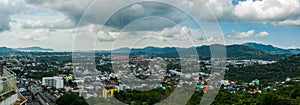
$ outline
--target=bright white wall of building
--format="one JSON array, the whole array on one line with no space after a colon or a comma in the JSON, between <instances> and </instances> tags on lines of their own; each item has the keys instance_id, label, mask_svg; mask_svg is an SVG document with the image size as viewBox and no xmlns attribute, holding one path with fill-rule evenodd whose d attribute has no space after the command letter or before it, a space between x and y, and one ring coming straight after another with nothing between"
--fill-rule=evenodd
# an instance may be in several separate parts
<instances>
[{"instance_id":1,"label":"bright white wall of building","mask_svg":"<svg viewBox=\"0 0 300 105\"><path fill-rule=\"evenodd\" d=\"M64 77L43 77L42 80L42 84L49 86L52 86L56 88L63 88L64 87L63 78Z\"/></svg>"}]
</instances>

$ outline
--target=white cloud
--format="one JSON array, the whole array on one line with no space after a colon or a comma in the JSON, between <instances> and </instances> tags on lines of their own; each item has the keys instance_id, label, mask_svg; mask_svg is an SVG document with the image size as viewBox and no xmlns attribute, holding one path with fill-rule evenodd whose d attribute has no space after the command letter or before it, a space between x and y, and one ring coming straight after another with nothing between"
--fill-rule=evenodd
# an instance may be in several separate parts
<instances>
[{"instance_id":1,"label":"white cloud","mask_svg":"<svg viewBox=\"0 0 300 105\"><path fill-rule=\"evenodd\" d=\"M12 19L14 21L22 25L22 27L26 29L39 28L44 28L59 29L72 28L76 27L76 24L72 21L64 16L64 15L57 11L46 9L44 9L32 8L24 14L22 15L13 16Z\"/></svg>"},{"instance_id":2,"label":"white cloud","mask_svg":"<svg viewBox=\"0 0 300 105\"><path fill-rule=\"evenodd\" d=\"M286 20L279 22L279 25L292 26L300 26L300 17L299 19L291 20Z\"/></svg>"},{"instance_id":3,"label":"white cloud","mask_svg":"<svg viewBox=\"0 0 300 105\"><path fill-rule=\"evenodd\" d=\"M257 37L264 37L269 35L269 33L265 31L263 31L255 35Z\"/></svg>"},{"instance_id":4,"label":"white cloud","mask_svg":"<svg viewBox=\"0 0 300 105\"><path fill-rule=\"evenodd\" d=\"M101 31L97 33L99 34L96 36L98 36L97 40L98 38L98 41L102 42L103 41L113 41L118 37L120 33L116 32L105 32Z\"/></svg>"},{"instance_id":5,"label":"white cloud","mask_svg":"<svg viewBox=\"0 0 300 105\"><path fill-rule=\"evenodd\" d=\"M46 48L52 48L56 50L62 51L66 51L67 50L71 51L73 44L74 29L62 29L64 30L56 29L55 31L51 31L48 29L23 29L19 27L15 27L10 30L12 31L5 31L1 33L0 34L0 45L2 46L6 46L14 48L25 47L38 46Z\"/></svg>"},{"instance_id":6,"label":"white cloud","mask_svg":"<svg viewBox=\"0 0 300 105\"><path fill-rule=\"evenodd\" d=\"M44 41L48 39L49 35L46 34L49 33L48 30L42 29L36 30L38 29L33 30L29 29L28 30L16 31L12 32L13 35L16 35L14 36L22 40L38 41Z\"/></svg>"},{"instance_id":7,"label":"white cloud","mask_svg":"<svg viewBox=\"0 0 300 105\"><path fill-rule=\"evenodd\" d=\"M246 32L241 32L236 35L236 38L244 38L249 37L255 35L255 30L250 30Z\"/></svg>"},{"instance_id":8,"label":"white cloud","mask_svg":"<svg viewBox=\"0 0 300 105\"><path fill-rule=\"evenodd\" d=\"M229 16L233 15L232 14L232 10L233 12L234 7L231 2L231 0L203 0L207 2L205 2L206 7L207 5L209 9L210 7L211 12L213 12L213 13L217 19L226 20L230 20ZM210 20L210 19L214 19L212 18L204 18ZM199 10L204 13L206 12ZM196 9L195 12L197 12Z\"/></svg>"},{"instance_id":9,"label":"white cloud","mask_svg":"<svg viewBox=\"0 0 300 105\"><path fill-rule=\"evenodd\" d=\"M263 31L256 33L256 31L254 30L250 30L246 32L238 32L235 36L235 38L240 38L238 39L242 38L246 38L255 36L256 37L264 37L269 35L269 33L265 31Z\"/></svg>"},{"instance_id":10,"label":"white cloud","mask_svg":"<svg viewBox=\"0 0 300 105\"><path fill-rule=\"evenodd\" d=\"M176 27L168 28L164 28L163 30L159 31L134 31L114 32L102 32L104 31L97 32L98 41L97 41L99 49L109 49L113 48L110 46L115 45L112 47L116 48L125 47L130 47L135 43L140 42L139 40L147 41L145 42L138 43L143 45L138 45L138 47L145 47L151 45L155 46L164 47L168 46L171 47L175 46L182 47L189 47L194 45L207 44L207 42L214 43L217 41L220 41L220 39L214 38L211 40L209 39L205 40L205 36L204 35L201 31L197 29L193 29L185 27L181 27L177 26ZM79 45L88 44L87 41L82 41L78 43L82 43ZM82 36L85 37L90 37L88 36ZM88 39L86 38L80 38L83 39ZM89 35L92 33L88 33ZM91 29L93 28L88 28ZM211 38L213 37L208 37Z\"/></svg>"},{"instance_id":11,"label":"white cloud","mask_svg":"<svg viewBox=\"0 0 300 105\"><path fill-rule=\"evenodd\" d=\"M207 40L208 43L211 44L219 43L221 40L220 38L208 37Z\"/></svg>"},{"instance_id":12,"label":"white cloud","mask_svg":"<svg viewBox=\"0 0 300 105\"><path fill-rule=\"evenodd\" d=\"M212 12L213 12L218 20L225 21L236 21L243 22L245 21L250 22L248 21L260 22L264 23L265 22L272 22L281 25L300 26L300 1L298 0L253 0L239 1L238 5L233 5L230 0L205 0L207 5L211 8Z\"/></svg>"},{"instance_id":13,"label":"white cloud","mask_svg":"<svg viewBox=\"0 0 300 105\"><path fill-rule=\"evenodd\" d=\"M256 21L280 21L283 19L291 19L300 16L299 9L300 11L300 2L297 0L263 0L259 1L247 0L248 1L240 2L236 7L235 5L235 10L234 12L235 14L238 18L251 21L251 20Z\"/></svg>"}]
</instances>

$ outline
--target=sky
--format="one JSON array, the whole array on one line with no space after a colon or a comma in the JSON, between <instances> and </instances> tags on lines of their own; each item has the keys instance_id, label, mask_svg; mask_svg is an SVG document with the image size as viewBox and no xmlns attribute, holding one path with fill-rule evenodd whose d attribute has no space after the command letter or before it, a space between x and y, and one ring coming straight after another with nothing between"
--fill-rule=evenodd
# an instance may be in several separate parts
<instances>
[{"instance_id":1,"label":"sky","mask_svg":"<svg viewBox=\"0 0 300 105\"><path fill-rule=\"evenodd\" d=\"M57 51L88 50L94 49L101 50L115 49L123 47L138 48L149 46L168 47L187 47L211 44L239 44L249 42L254 42L273 45L274 46L284 48L300 48L300 0L0 0L0 46L4 46L14 48L36 46L47 48L51 48Z\"/></svg>"}]
</instances>

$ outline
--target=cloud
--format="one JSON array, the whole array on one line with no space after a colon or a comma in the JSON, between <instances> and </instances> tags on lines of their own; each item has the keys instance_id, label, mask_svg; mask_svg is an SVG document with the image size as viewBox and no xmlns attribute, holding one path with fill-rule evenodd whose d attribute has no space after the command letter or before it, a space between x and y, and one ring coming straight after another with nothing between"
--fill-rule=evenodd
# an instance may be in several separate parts
<instances>
[{"instance_id":1,"label":"cloud","mask_svg":"<svg viewBox=\"0 0 300 105\"><path fill-rule=\"evenodd\" d=\"M39 1L35 0L26 0L27 3L32 4L40 5L45 3L49 3L57 1L55 0L37 0Z\"/></svg>"},{"instance_id":2,"label":"cloud","mask_svg":"<svg viewBox=\"0 0 300 105\"><path fill-rule=\"evenodd\" d=\"M7 0L4 0L0 1L0 18L1 16L0 23L0 32L7 30L10 30L11 26L10 28L11 16L13 15L20 14L25 11L26 11L27 8L22 0L13 0L5 1Z\"/></svg>"},{"instance_id":3,"label":"cloud","mask_svg":"<svg viewBox=\"0 0 300 105\"><path fill-rule=\"evenodd\" d=\"M10 35L12 39L17 40L12 42L19 42L17 41L25 42L29 42L40 43L40 44L44 42L49 40L49 38L56 37L61 38L66 37L70 39L71 39L75 31L75 29L60 29L42 28L24 28L22 23L21 23L18 21L14 21L9 24L13 27L10 31L3 32L5 33L0 33L0 35L4 34L5 35ZM48 44L52 44L54 43L50 43ZM63 40L62 42L64 42Z\"/></svg>"},{"instance_id":4,"label":"cloud","mask_svg":"<svg viewBox=\"0 0 300 105\"><path fill-rule=\"evenodd\" d=\"M97 35L99 39L99 41L113 41L117 38L121 39L125 38L124 39L140 37L146 36L149 37L158 37L161 39L170 39L170 40L182 38L186 38L187 36L192 37L198 36L198 37L202 35L203 34L199 31L195 29L191 29L186 27L181 27L176 26L169 28L165 28L159 31L132 31L114 32L105 32L101 31L97 33ZM199 38L194 38L197 39L201 39Z\"/></svg>"},{"instance_id":5,"label":"cloud","mask_svg":"<svg viewBox=\"0 0 300 105\"><path fill-rule=\"evenodd\" d=\"M246 0L248 1L240 2L236 7L235 5L234 13L236 17L242 21L249 21L268 22L275 22L281 25L290 25L295 26L300 25L300 23L299 22L295 24L288 21L300 21L300 1L298 0L266 0L258 1Z\"/></svg>"},{"instance_id":6,"label":"cloud","mask_svg":"<svg viewBox=\"0 0 300 105\"><path fill-rule=\"evenodd\" d=\"M188 20L189 21L192 21L192 19L182 11L174 7L167 5L159 3L147 2L143 2L145 3L140 3L131 5L127 7L123 8L112 16L111 16L109 20L106 21L105 26L114 27L112 28L120 29L124 28L127 25L132 22L134 22L138 24L135 24L135 29L128 31L144 31L151 30L149 31L156 30L161 30L165 28L169 28L178 25L186 24ZM100 23L102 22L93 21L90 23ZM142 19L144 20L139 20L140 23L135 22L138 20L138 19Z\"/></svg>"},{"instance_id":7,"label":"cloud","mask_svg":"<svg viewBox=\"0 0 300 105\"><path fill-rule=\"evenodd\" d=\"M44 0L40 1L34 0L25 0L26 3L30 5L36 6L42 8L46 8L50 9L57 10L66 15L75 22L78 22L80 18L81 18L83 14L86 9L94 0L62 0L64 1L58 0ZM108 4L104 4L102 5L107 5ZM106 7L108 6L104 6Z\"/></svg>"},{"instance_id":8,"label":"cloud","mask_svg":"<svg viewBox=\"0 0 300 105\"><path fill-rule=\"evenodd\" d=\"M218 20L223 21L244 22L263 22L261 23L268 22L275 23L280 25L299 26L300 26L300 1L298 0L253 0L235 1L234 6L231 1L232 0L205 0L206 5L208 6L215 15Z\"/></svg>"},{"instance_id":9,"label":"cloud","mask_svg":"<svg viewBox=\"0 0 300 105\"><path fill-rule=\"evenodd\" d=\"M192 21L184 13L176 8L170 8L170 6L165 5L157 3L150 3L152 2L134 4L127 7L123 8L125 2L134 3L134 1L126 0L119 0L115 1L105 0L84 0L86 1L78 0L67 1L55 0L45 0L41 1L31 0L26 0L26 3L36 6L44 8L48 8L60 11L62 13L74 22L74 24L78 24L81 17L84 17L82 25L96 24L101 25L105 25L110 28L114 28L118 31L131 22L135 21L137 19L149 16L156 16L163 17L169 19L173 21L177 24L182 24L186 25L186 21ZM254 0L234 1L234 5L231 0L203 0L203 4L209 7L214 14L217 20L221 21L242 22L260 22L264 23L269 22L275 25L300 26L300 4L299 0ZM164 0L164 2L171 2L175 4L181 5L188 8L191 7L196 7L200 9L191 11L195 13L201 12L201 19L205 21L212 21L213 17L210 16L207 9L203 9L203 5L195 5L196 0L189 0L191 1L184 0L183 3L180 1L176 1ZM135 28L132 30L127 31L158 30L165 28L174 27L174 24L164 24L156 25L160 21L153 22L153 19L144 19L144 23L136 24L136 27L145 25L150 26L154 26L156 27L141 28ZM114 11L118 11L116 10L121 9L119 12L114 14L105 24L105 21L110 17L106 17L106 15L112 15ZM85 10L89 7L88 11ZM66 27L71 27L69 26L63 26Z\"/></svg>"},{"instance_id":10,"label":"cloud","mask_svg":"<svg viewBox=\"0 0 300 105\"><path fill-rule=\"evenodd\" d=\"M75 28L76 26L76 24L71 20L65 17L64 15L57 11L46 9L42 9L32 8L25 13L25 14L20 15L12 16L12 21L19 24L25 29L34 29L32 28L39 29L43 28L58 29Z\"/></svg>"},{"instance_id":11,"label":"cloud","mask_svg":"<svg viewBox=\"0 0 300 105\"><path fill-rule=\"evenodd\" d=\"M300 0L233 0L203 0L203 3L211 9L209 10L214 13L216 18L221 21L225 21L246 22L250 21L257 22L268 22L275 23L279 25L300 26ZM47 8L57 10L63 13L70 19L76 23L78 23L81 18L84 14L88 23L83 24L100 24L108 18L104 16L113 13L113 11L120 9L124 6L124 2L132 3L135 1L125 0L119 0L115 1L105 0L83 0L63 0L65 1L57 0L25 0L27 4L37 6L43 8ZM165 16L170 17L178 23L186 20L186 17L183 17L177 14L178 10L164 5L152 3L144 3L140 4L135 4L131 6L120 11L118 15L113 16L111 20L106 25L119 28L138 18L145 16L153 15L158 16ZM212 17L208 14L207 9L203 9L203 6L195 5L194 2L199 2L195 0L186 1L188 0L180 1L163 0L166 2L170 2L187 7L199 7L199 10L192 10L192 12L201 12L202 16L204 16L200 18L207 21L211 21ZM90 11L86 11L89 6L91 6L89 10Z\"/></svg>"},{"instance_id":12,"label":"cloud","mask_svg":"<svg viewBox=\"0 0 300 105\"><path fill-rule=\"evenodd\" d=\"M296 19L290 20L286 20L279 22L279 25L292 26L300 26L300 18Z\"/></svg>"},{"instance_id":13,"label":"cloud","mask_svg":"<svg viewBox=\"0 0 300 105\"><path fill-rule=\"evenodd\" d=\"M40 1L36 2L32 0L26 0L28 4L43 8L48 8L53 9L59 11L65 15L70 19L76 23L79 23L82 18L81 25L86 25L93 24L104 25L111 28L115 28L116 30L120 30L130 23L136 20L141 18L150 16L155 17L159 17L169 19L176 24L164 24L167 22L160 21L165 23L160 23L154 22L154 19L145 19L143 24L138 24L135 26L143 25L152 26L152 28L147 28L147 30L160 30L167 27L173 27L177 24L182 25L182 24L186 25L192 19L179 9L175 7L161 3L153 2L144 2L131 5L124 7L124 4L133 3L137 1L125 0L119 0L115 1L105 0L97 0L94 2L91 0L84 1L80 0L65 1L57 0L51 0L51 2L48 0L41 2ZM188 7L195 6L191 1L184 0L182 4L178 1L175 1L175 3ZM141 31L146 29L140 29L136 31ZM160 25L153 26L156 24ZM134 29L130 31L135 31ZM117 13L113 13L117 11ZM171 1L167 0L165 1ZM108 19L110 20L105 20Z\"/></svg>"},{"instance_id":14,"label":"cloud","mask_svg":"<svg viewBox=\"0 0 300 105\"><path fill-rule=\"evenodd\" d=\"M141 39L154 40L160 41L161 42L168 41L183 47L191 46L193 45L192 41L198 44L203 44L207 42L205 39L204 35L200 30L196 29L191 29L191 28L175 26L176 27L166 28L162 29L164 30L156 31L133 31L113 32L105 32L101 31L97 33L96 32L98 39L98 43L107 43L120 42L124 43L119 45L125 47L129 47L131 46L124 46L127 41L127 45L130 45L134 42ZM158 43L153 43L156 41L148 42L148 43L144 45L141 45L145 47L150 44L160 44ZM219 41L214 39L215 40L210 40L210 42L217 41ZM93 28L89 28L92 33ZM91 35L91 33L85 33ZM163 44L162 42L162 46L166 46ZM89 37L87 36L81 36L84 37ZM83 39L87 39L85 38L80 38Z\"/></svg>"},{"instance_id":15,"label":"cloud","mask_svg":"<svg viewBox=\"0 0 300 105\"><path fill-rule=\"evenodd\" d=\"M250 30L246 32L241 32L236 35L236 38L244 38L249 37L255 35L255 30Z\"/></svg>"},{"instance_id":16,"label":"cloud","mask_svg":"<svg viewBox=\"0 0 300 105\"><path fill-rule=\"evenodd\" d=\"M255 35L255 37L264 37L269 35L269 33L265 31L263 31Z\"/></svg>"},{"instance_id":17,"label":"cloud","mask_svg":"<svg viewBox=\"0 0 300 105\"><path fill-rule=\"evenodd\" d=\"M297 18L299 18L300 16L299 9L300 11L300 2L297 0L263 0L259 1L247 0L248 1L240 2L239 3L239 4L235 6L234 12L238 19L239 18L248 21L279 21L292 19Z\"/></svg>"},{"instance_id":18,"label":"cloud","mask_svg":"<svg viewBox=\"0 0 300 105\"><path fill-rule=\"evenodd\" d=\"M8 46L12 48L24 47L37 46L48 48L52 48L56 50L66 51L67 50L71 51L73 44L75 29L55 29L55 30L44 28L36 29L38 28L29 29L31 28L26 29L22 28L22 25L15 22L15 21L10 23L12 28L8 31L3 31L5 32L0 33L0 45L4 46Z\"/></svg>"},{"instance_id":19,"label":"cloud","mask_svg":"<svg viewBox=\"0 0 300 105\"><path fill-rule=\"evenodd\" d=\"M118 37L120 33L116 32L105 32L102 31L98 32L98 41L102 42L105 41L113 41Z\"/></svg>"},{"instance_id":20,"label":"cloud","mask_svg":"<svg viewBox=\"0 0 300 105\"><path fill-rule=\"evenodd\" d=\"M226 20L232 20L233 13L232 11L234 10L234 6L232 4L231 0L203 0L205 1L205 5L208 6L208 7L213 13L217 19L222 21L224 20L228 21ZM215 18L203 18L209 21ZM202 13L206 13L207 12L204 12L208 10L203 11L201 10L199 11ZM197 12L196 10L195 12ZM204 16L206 16L205 14Z\"/></svg>"},{"instance_id":21,"label":"cloud","mask_svg":"<svg viewBox=\"0 0 300 105\"><path fill-rule=\"evenodd\" d=\"M246 32L240 32L236 33L235 38L241 39L242 38L246 38L254 36L257 37L264 37L269 35L269 33L265 31L263 31L256 33L256 31L254 30L250 30ZM229 35L228 37L230 37Z\"/></svg>"},{"instance_id":22,"label":"cloud","mask_svg":"<svg viewBox=\"0 0 300 105\"><path fill-rule=\"evenodd\" d=\"M15 29L11 31L11 34L16 38L24 41L28 41L39 42L44 41L48 39L50 35L49 35L50 33L48 29L24 29L26 30L22 29Z\"/></svg>"}]
</instances>

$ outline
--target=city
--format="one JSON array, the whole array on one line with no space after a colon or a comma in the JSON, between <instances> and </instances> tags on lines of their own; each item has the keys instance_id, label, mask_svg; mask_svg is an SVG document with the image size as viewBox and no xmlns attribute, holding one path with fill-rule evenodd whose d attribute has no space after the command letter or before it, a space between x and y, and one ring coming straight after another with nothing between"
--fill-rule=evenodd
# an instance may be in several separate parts
<instances>
[{"instance_id":1,"label":"city","mask_svg":"<svg viewBox=\"0 0 300 105\"><path fill-rule=\"evenodd\" d=\"M300 42L299 38L300 28L300 0L0 0L0 105L155 105L272 105L300 105Z\"/></svg>"},{"instance_id":2,"label":"city","mask_svg":"<svg viewBox=\"0 0 300 105\"><path fill-rule=\"evenodd\" d=\"M240 92L247 92L250 94L261 93L271 91L275 91L279 88L292 86L291 82L296 82L300 81L300 77L295 77L291 78L287 76L284 80L278 81L261 81L255 78L249 81L228 78L226 74L224 79L219 76L222 72L211 72L215 67L212 63L213 59L206 59L198 60L194 58L182 58L178 56L170 57L161 57L165 55L157 54L130 54L132 57L126 57L122 54L97 53L94 60L96 64L90 64L85 53L57 52L40 52L36 51L32 52L14 52L1 54L1 64L3 69L2 74L5 70L11 72L15 79L16 86L14 88L23 98L23 103L30 105L45 104L54 105L58 104L59 98L64 96L64 94L75 93L77 97L81 97L87 99L100 98L105 99L91 104L103 103L105 100L115 98L126 103L138 104L134 102L142 100L136 100L126 101L119 96L136 91L157 91L161 89L161 91L171 91L167 93L160 99L154 100L158 102L170 95L175 88L190 87L197 93L206 93L207 91L221 88L220 91L225 90L232 94L240 94ZM230 54L221 71L229 72L235 69L260 65L267 65L276 64L278 61L272 60L273 61L254 59L230 59ZM157 102L151 102L147 104L153 104ZM214 84L208 84L213 81ZM5 87L4 83L2 87Z\"/></svg>"}]
</instances>

